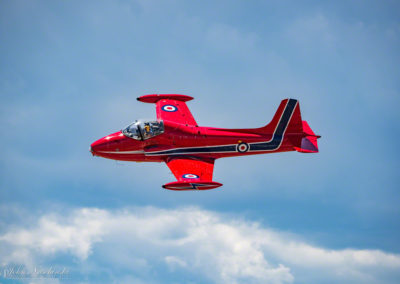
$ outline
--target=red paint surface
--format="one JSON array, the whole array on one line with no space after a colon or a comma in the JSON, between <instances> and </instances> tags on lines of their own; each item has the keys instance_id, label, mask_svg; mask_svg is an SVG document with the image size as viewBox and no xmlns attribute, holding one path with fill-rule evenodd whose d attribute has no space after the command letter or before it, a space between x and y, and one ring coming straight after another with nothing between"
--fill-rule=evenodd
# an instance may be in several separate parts
<instances>
[{"instance_id":1,"label":"red paint surface","mask_svg":"<svg viewBox=\"0 0 400 284\"><path fill-rule=\"evenodd\" d=\"M91 144L91 151L93 155L110 159L126 161L151 162L165 162L179 181L163 186L167 188L176 189L180 187L186 188L189 183L212 183L201 189L209 189L221 186L221 184L212 182L212 174L215 160L220 158L292 151L297 151L305 153L318 153L317 137L306 122L301 120L300 108L298 103L293 111L279 147L271 151L250 151L242 153L238 151L230 152L193 153L178 155L153 155L157 152L168 150L229 145L237 145L241 143L249 144L259 142L265 142L271 140L283 113L288 100L283 100L270 123L264 127L252 129L227 129L198 126L185 102L192 99L188 96L172 94L174 95L150 95L139 97L139 101L156 104L157 119L164 121L164 133L149 139L141 141L125 136L121 131L105 136ZM186 179L182 177L186 173L198 175L198 179ZM175 111L163 111L165 105L169 109L178 109Z\"/></svg>"}]
</instances>

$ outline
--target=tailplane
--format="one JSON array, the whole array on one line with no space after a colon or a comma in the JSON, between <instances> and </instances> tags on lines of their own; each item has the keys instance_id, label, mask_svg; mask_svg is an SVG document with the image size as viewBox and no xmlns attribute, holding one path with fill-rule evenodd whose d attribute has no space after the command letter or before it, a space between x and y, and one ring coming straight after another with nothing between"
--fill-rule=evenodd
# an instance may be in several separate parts
<instances>
[{"instance_id":1,"label":"tailplane","mask_svg":"<svg viewBox=\"0 0 400 284\"><path fill-rule=\"evenodd\" d=\"M321 136L315 134L309 126L307 122L306 121L302 121L303 135L299 147L294 147L295 150L302 153L319 153L317 139L321 137Z\"/></svg>"}]
</instances>

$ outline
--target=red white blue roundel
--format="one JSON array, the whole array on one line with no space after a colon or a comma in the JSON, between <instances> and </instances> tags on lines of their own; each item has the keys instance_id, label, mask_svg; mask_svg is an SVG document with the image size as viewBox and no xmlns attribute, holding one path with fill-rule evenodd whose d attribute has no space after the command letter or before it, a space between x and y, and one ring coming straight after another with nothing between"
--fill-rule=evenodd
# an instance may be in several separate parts
<instances>
[{"instance_id":1,"label":"red white blue roundel","mask_svg":"<svg viewBox=\"0 0 400 284\"><path fill-rule=\"evenodd\" d=\"M247 152L249 149L249 145L247 143L241 142L243 143L239 143L237 146L237 151L241 153Z\"/></svg>"},{"instance_id":2,"label":"red white blue roundel","mask_svg":"<svg viewBox=\"0 0 400 284\"><path fill-rule=\"evenodd\" d=\"M174 112L178 110L179 109L175 106L171 105L165 105L160 108L164 111L170 112Z\"/></svg>"},{"instance_id":3,"label":"red white blue roundel","mask_svg":"<svg viewBox=\"0 0 400 284\"><path fill-rule=\"evenodd\" d=\"M195 179L199 178L199 176L194 174L185 174L181 177L188 179Z\"/></svg>"}]
</instances>

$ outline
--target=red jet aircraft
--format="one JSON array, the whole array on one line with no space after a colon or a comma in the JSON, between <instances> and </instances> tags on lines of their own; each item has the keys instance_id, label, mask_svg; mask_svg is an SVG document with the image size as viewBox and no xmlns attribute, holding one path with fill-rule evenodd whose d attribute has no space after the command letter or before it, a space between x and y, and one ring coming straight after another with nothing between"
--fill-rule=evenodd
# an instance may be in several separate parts
<instances>
[{"instance_id":1,"label":"red jet aircraft","mask_svg":"<svg viewBox=\"0 0 400 284\"><path fill-rule=\"evenodd\" d=\"M178 181L165 184L163 188L174 190L199 190L212 189L223 185L212 180L214 161L219 158L291 151L296 151L304 153L318 153L317 139L321 137L314 134L307 122L302 120L298 101L294 99L286 99L282 101L271 122L264 127L249 129L228 129L198 126L185 102L192 100L190 96L174 94L152 94L139 97L138 101L156 104L157 121L145 121L139 120L131 124L122 130L104 137L91 144L90 150L93 155L115 160L145 162L165 162L175 176Z\"/></svg>"}]
</instances>

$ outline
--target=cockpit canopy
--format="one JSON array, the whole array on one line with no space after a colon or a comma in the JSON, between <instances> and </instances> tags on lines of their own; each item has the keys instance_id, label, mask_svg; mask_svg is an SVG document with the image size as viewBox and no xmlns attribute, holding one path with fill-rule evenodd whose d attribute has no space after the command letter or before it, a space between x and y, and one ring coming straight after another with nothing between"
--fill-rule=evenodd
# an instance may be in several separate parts
<instances>
[{"instance_id":1,"label":"cockpit canopy","mask_svg":"<svg viewBox=\"0 0 400 284\"><path fill-rule=\"evenodd\" d=\"M123 134L128 137L138 140L145 140L153 137L163 133L164 131L164 124L162 120L154 121L153 121L136 120L136 121L128 126L124 129L122 131Z\"/></svg>"}]
</instances>

